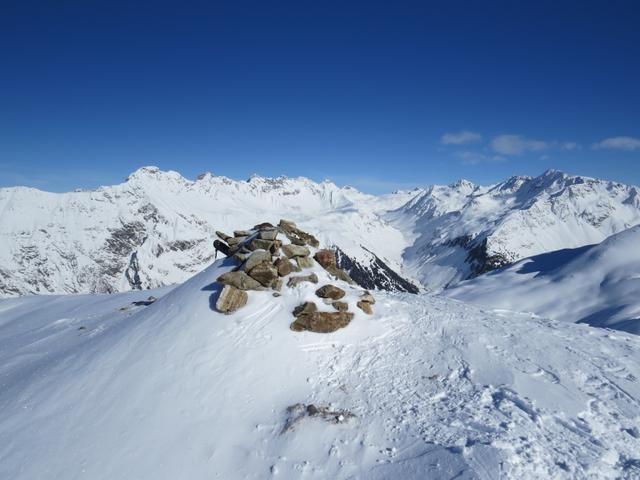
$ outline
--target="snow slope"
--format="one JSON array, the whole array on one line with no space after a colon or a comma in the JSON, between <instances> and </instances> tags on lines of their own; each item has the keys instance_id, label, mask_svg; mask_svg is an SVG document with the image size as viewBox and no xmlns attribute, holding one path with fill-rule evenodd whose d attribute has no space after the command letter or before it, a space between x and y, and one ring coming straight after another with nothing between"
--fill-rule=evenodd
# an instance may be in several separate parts
<instances>
[{"instance_id":1,"label":"snow slope","mask_svg":"<svg viewBox=\"0 0 640 480\"><path fill-rule=\"evenodd\" d=\"M411 246L404 252L404 270L419 280L429 289L438 290L530 256L566 248L574 248L600 242L609 236L640 223L640 190L636 187L580 176L572 176L551 169L538 177L513 177L503 182L487 187L478 186L463 180L448 186L434 186L387 216L388 221L405 233Z\"/></svg>"},{"instance_id":2,"label":"snow slope","mask_svg":"<svg viewBox=\"0 0 640 480\"><path fill-rule=\"evenodd\" d=\"M292 307L313 296L314 285L304 284L276 298L268 292L251 292L248 305L229 317L211 310L219 286L213 281L230 266L220 260L178 287L152 293L164 296L146 308L130 305L150 292L103 295L26 297L0 300L0 478L22 479L207 478L428 478L433 479L640 478L640 336L531 317L523 314L490 312L446 298L377 292L373 317L359 312L348 327L328 335L289 330ZM282 432L290 418L286 408L299 402L352 412L356 417L335 423L304 416L290 431ZM315 269L322 282L328 280L323 270Z\"/></svg>"},{"instance_id":3,"label":"snow slope","mask_svg":"<svg viewBox=\"0 0 640 480\"><path fill-rule=\"evenodd\" d=\"M0 296L13 296L31 293L95 293L124 291L139 288L153 288L182 282L211 263L214 258L213 241L216 229L230 232L237 224L252 225L264 221L276 222L281 218L291 219L308 230L322 232L319 239L324 245L336 245L353 260L362 262L365 267L371 265L373 252L390 269L401 275L402 251L406 246L403 235L380 218L381 212L400 206L418 192L400 192L378 197L364 194L350 187L339 188L331 182L316 183L304 178L264 178L255 176L246 181L237 181L207 173L191 181L172 171L164 172L155 167L144 167L131 174L124 183L95 190L56 194L23 187L0 189Z\"/></svg>"},{"instance_id":4,"label":"snow slope","mask_svg":"<svg viewBox=\"0 0 640 480\"><path fill-rule=\"evenodd\" d=\"M640 225L610 237L600 244L542 254L521 261L512 266L462 283L445 293L451 297L489 307L533 312L539 315L557 320L586 323L640 334Z\"/></svg>"}]
</instances>

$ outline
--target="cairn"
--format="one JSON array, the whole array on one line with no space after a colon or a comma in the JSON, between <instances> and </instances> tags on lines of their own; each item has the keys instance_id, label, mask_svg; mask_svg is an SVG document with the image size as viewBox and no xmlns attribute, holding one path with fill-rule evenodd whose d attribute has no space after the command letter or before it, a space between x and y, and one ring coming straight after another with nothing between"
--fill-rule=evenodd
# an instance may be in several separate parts
<instances>
[{"instance_id":1,"label":"cairn","mask_svg":"<svg viewBox=\"0 0 640 480\"><path fill-rule=\"evenodd\" d=\"M299 229L293 221L281 220L277 226L266 222L256 225L250 230L238 230L233 232L233 237L217 230L214 245L216 250L235 260L239 266L221 275L216 281L224 286L216 302L216 310L226 314L233 313L247 304L249 291L272 291L273 296L280 296L283 288L295 288L304 283L319 284L319 279L315 273L292 275L314 267L319 264L329 275L350 285L355 284L348 274L337 266L335 251L319 248L319 241L312 235ZM311 331L321 333L328 333L347 326L354 317L354 313L349 311L349 303L343 299L346 295L346 291L330 283L319 287L314 294L326 305L331 305L335 311L319 311L315 302L306 302L296 307L292 313L295 319L289 327L294 331ZM372 306L376 301L369 292L365 291L359 296L356 306L368 315L373 313Z\"/></svg>"}]
</instances>

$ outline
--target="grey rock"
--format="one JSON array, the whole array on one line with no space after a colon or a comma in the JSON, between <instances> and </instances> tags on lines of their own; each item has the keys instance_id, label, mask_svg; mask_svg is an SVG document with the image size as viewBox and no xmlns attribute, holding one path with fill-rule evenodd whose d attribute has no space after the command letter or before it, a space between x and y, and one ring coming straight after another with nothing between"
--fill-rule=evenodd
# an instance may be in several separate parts
<instances>
[{"instance_id":1,"label":"grey rock","mask_svg":"<svg viewBox=\"0 0 640 480\"><path fill-rule=\"evenodd\" d=\"M313 260L309 257L296 257L295 260L297 265L300 269L307 268L313 268L314 264Z\"/></svg>"},{"instance_id":2,"label":"grey rock","mask_svg":"<svg viewBox=\"0 0 640 480\"><path fill-rule=\"evenodd\" d=\"M274 243L273 241L256 238L249 243L249 249L253 250L257 250L260 249L269 251L272 247Z\"/></svg>"},{"instance_id":3,"label":"grey rock","mask_svg":"<svg viewBox=\"0 0 640 480\"><path fill-rule=\"evenodd\" d=\"M242 270L249 272L251 270L259 264L267 262L271 262L271 255L268 251L262 250L256 250L251 253L242 266Z\"/></svg>"},{"instance_id":4,"label":"grey rock","mask_svg":"<svg viewBox=\"0 0 640 480\"><path fill-rule=\"evenodd\" d=\"M234 233L234 237L248 237L252 235L253 233L254 232L243 230L235 230Z\"/></svg>"},{"instance_id":5,"label":"grey rock","mask_svg":"<svg viewBox=\"0 0 640 480\"><path fill-rule=\"evenodd\" d=\"M309 249L303 246L288 244L281 247L283 252L288 258L301 257L308 257L310 253Z\"/></svg>"},{"instance_id":6,"label":"grey rock","mask_svg":"<svg viewBox=\"0 0 640 480\"><path fill-rule=\"evenodd\" d=\"M242 290L264 290L264 287L256 280L243 271L232 271L225 273L219 277L218 276L217 282L225 285L230 285Z\"/></svg>"},{"instance_id":7,"label":"grey rock","mask_svg":"<svg viewBox=\"0 0 640 480\"><path fill-rule=\"evenodd\" d=\"M225 285L216 302L216 309L221 312L227 314L231 313L246 305L248 298L248 293L230 285Z\"/></svg>"},{"instance_id":8,"label":"grey rock","mask_svg":"<svg viewBox=\"0 0 640 480\"><path fill-rule=\"evenodd\" d=\"M294 271L294 266L288 259L284 258L278 258L274 264L280 276L283 277L288 275Z\"/></svg>"},{"instance_id":9,"label":"grey rock","mask_svg":"<svg viewBox=\"0 0 640 480\"><path fill-rule=\"evenodd\" d=\"M259 231L258 236L258 238L266 240L270 240L272 241L276 239L278 233L277 229L271 229L269 230L263 230Z\"/></svg>"},{"instance_id":10,"label":"grey rock","mask_svg":"<svg viewBox=\"0 0 640 480\"><path fill-rule=\"evenodd\" d=\"M229 239L234 238L220 231L216 231L215 233L222 241L227 242L228 242Z\"/></svg>"}]
</instances>

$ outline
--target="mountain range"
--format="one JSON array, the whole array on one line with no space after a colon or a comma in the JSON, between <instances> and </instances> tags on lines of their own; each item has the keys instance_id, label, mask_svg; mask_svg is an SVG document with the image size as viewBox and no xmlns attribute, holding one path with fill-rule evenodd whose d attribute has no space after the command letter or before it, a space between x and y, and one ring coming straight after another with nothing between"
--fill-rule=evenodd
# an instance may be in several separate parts
<instances>
[{"instance_id":1,"label":"mountain range","mask_svg":"<svg viewBox=\"0 0 640 480\"><path fill-rule=\"evenodd\" d=\"M215 253L212 243L217 230L228 231L238 224L251 225L266 219L290 218L306 229L319 232L320 243L338 250L340 264L364 287L409 292L438 291L523 258L555 250L597 243L609 236L640 223L640 192L637 187L549 170L538 177L517 176L487 187L462 180L447 186L437 185L378 196L368 195L348 186L340 187L329 181L317 183L305 178L267 178L254 176L244 182L206 173L191 181L172 171L145 166L134 172L122 184L66 193L51 193L24 187L0 188L0 296L13 296L38 293L104 293L153 288L180 283L213 262Z\"/></svg>"}]
</instances>

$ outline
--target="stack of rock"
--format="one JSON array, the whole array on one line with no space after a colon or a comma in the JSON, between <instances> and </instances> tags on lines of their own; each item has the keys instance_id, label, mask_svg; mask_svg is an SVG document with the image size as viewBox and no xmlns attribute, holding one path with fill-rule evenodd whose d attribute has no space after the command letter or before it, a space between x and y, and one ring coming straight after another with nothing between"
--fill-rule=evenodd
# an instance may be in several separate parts
<instances>
[{"instance_id":1,"label":"stack of rock","mask_svg":"<svg viewBox=\"0 0 640 480\"><path fill-rule=\"evenodd\" d=\"M316 249L319 245L318 240L312 235L300 230L292 221L280 220L278 227L268 223L262 223L247 231L243 230L235 231L233 237L222 232L216 232L219 239L214 242L215 249L238 261L238 267L222 275L216 280L224 286L216 303L216 308L223 313L231 313L246 305L248 298L247 291L252 290L262 291L271 290L274 296L279 296L284 284L284 278L287 277L287 288L294 288L305 282L316 284L320 281L315 273L294 276L290 274L315 267L316 262L331 276L352 285L353 281L346 272L337 267L335 251L329 250L317 250L312 258L310 249ZM335 285L327 284L317 289L316 294L324 303L333 307L335 311L319 311L314 302L306 302L297 307L293 312L295 319L290 328L295 331L306 330L323 333L331 332L348 325L355 315L348 311L349 304L342 300L346 292ZM376 302L372 295L366 291L360 296L356 306L368 315L373 313L371 306ZM290 243L283 243L278 237L282 233Z\"/></svg>"}]
</instances>

